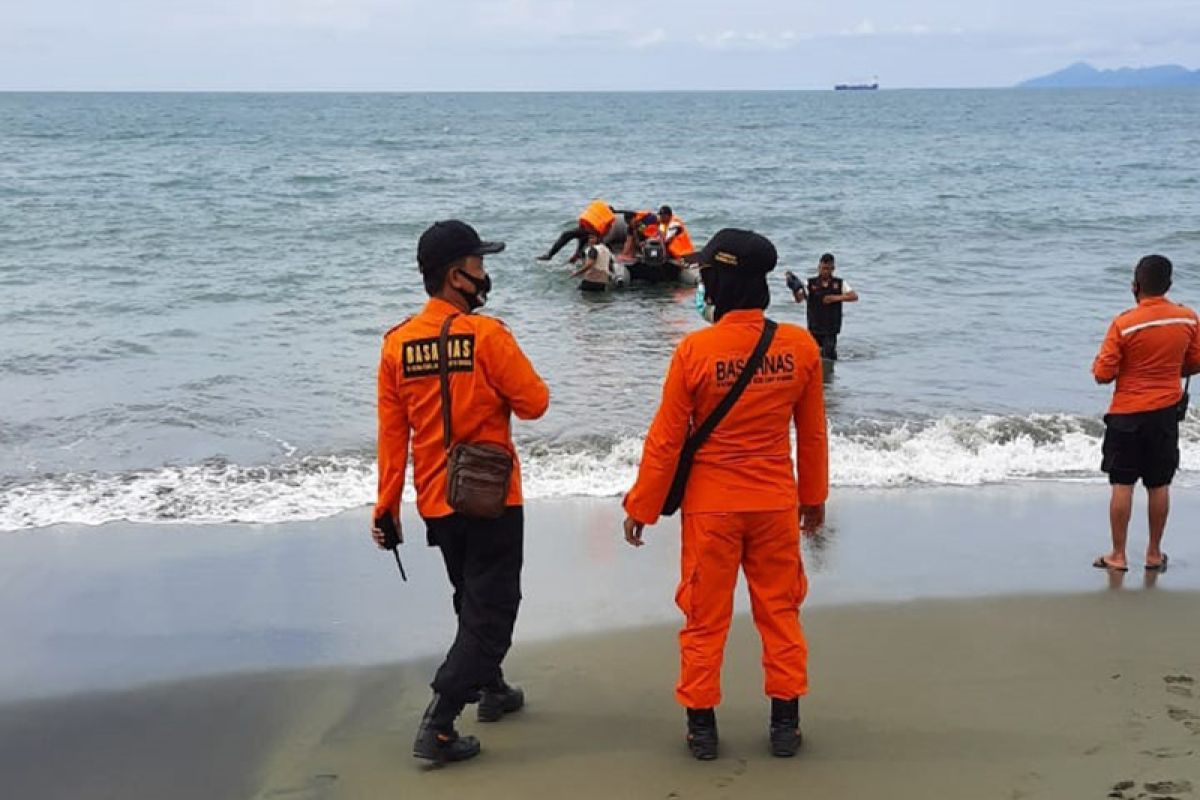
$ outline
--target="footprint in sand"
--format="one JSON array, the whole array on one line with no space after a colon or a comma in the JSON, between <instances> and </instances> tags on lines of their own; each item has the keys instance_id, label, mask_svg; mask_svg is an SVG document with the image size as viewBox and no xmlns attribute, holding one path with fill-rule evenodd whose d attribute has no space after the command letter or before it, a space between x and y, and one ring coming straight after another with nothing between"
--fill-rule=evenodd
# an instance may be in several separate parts
<instances>
[{"instance_id":1,"label":"footprint in sand","mask_svg":"<svg viewBox=\"0 0 1200 800\"><path fill-rule=\"evenodd\" d=\"M1136 785L1134 781L1130 780L1123 780L1113 785L1112 789L1108 792L1107 797L1116 800L1126 798L1125 792Z\"/></svg>"},{"instance_id":2,"label":"footprint in sand","mask_svg":"<svg viewBox=\"0 0 1200 800\"><path fill-rule=\"evenodd\" d=\"M1163 681L1169 684L1181 684L1192 685L1196 681L1190 676L1180 674L1182 675L1172 675L1164 676Z\"/></svg>"},{"instance_id":3,"label":"footprint in sand","mask_svg":"<svg viewBox=\"0 0 1200 800\"><path fill-rule=\"evenodd\" d=\"M1140 751L1144 755L1151 756L1158 759L1170 759L1190 756L1194 754L1195 750L1181 750L1165 747L1158 748Z\"/></svg>"},{"instance_id":4,"label":"footprint in sand","mask_svg":"<svg viewBox=\"0 0 1200 800\"><path fill-rule=\"evenodd\" d=\"M330 773L325 773L312 776L304 785L268 790L259 796L265 800L279 798L289 800L311 800L322 797L338 779L338 775Z\"/></svg>"},{"instance_id":5,"label":"footprint in sand","mask_svg":"<svg viewBox=\"0 0 1200 800\"><path fill-rule=\"evenodd\" d=\"M747 760L743 758L738 758L735 766L730 771L730 773L719 778L714 782L715 786L722 789L727 788L732 785L735 780L746 772L748 768L748 764Z\"/></svg>"},{"instance_id":6,"label":"footprint in sand","mask_svg":"<svg viewBox=\"0 0 1200 800\"><path fill-rule=\"evenodd\" d=\"M1194 680L1191 676L1185 675L1167 675L1163 679L1166 684L1166 692L1179 696L1189 698L1194 696L1192 688L1194 684Z\"/></svg>"},{"instance_id":7,"label":"footprint in sand","mask_svg":"<svg viewBox=\"0 0 1200 800\"><path fill-rule=\"evenodd\" d=\"M1200 720L1200 715L1187 709L1172 706L1168 706L1168 715L1172 720L1181 722L1196 721Z\"/></svg>"},{"instance_id":8,"label":"footprint in sand","mask_svg":"<svg viewBox=\"0 0 1200 800\"><path fill-rule=\"evenodd\" d=\"M1182 793L1190 793L1192 790L1192 784L1186 780L1163 780L1165 781L1149 782L1144 784L1144 787L1147 791L1157 795Z\"/></svg>"}]
</instances>

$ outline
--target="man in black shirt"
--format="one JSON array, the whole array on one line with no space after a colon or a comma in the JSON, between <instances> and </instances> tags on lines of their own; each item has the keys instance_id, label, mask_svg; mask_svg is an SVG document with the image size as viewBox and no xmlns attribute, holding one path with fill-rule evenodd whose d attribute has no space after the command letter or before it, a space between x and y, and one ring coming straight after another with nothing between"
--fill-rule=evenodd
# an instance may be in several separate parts
<instances>
[{"instance_id":1,"label":"man in black shirt","mask_svg":"<svg viewBox=\"0 0 1200 800\"><path fill-rule=\"evenodd\" d=\"M807 302L807 321L809 332L813 335L821 349L822 359L837 360L837 338L841 331L843 303L856 302L859 298L848 282L834 276L835 258L832 253L825 253L819 258L818 275L808 279L806 284L790 272L786 273L787 286L792 291L795 302Z\"/></svg>"}]
</instances>

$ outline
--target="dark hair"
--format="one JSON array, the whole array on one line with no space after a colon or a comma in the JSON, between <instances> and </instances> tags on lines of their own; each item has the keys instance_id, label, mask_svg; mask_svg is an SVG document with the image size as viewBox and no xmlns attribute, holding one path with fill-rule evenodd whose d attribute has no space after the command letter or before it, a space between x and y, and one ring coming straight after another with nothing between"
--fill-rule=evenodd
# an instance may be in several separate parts
<instances>
[{"instance_id":1,"label":"dark hair","mask_svg":"<svg viewBox=\"0 0 1200 800\"><path fill-rule=\"evenodd\" d=\"M669 205L663 204L659 210L659 215L666 215L673 216L673 211Z\"/></svg>"},{"instance_id":2,"label":"dark hair","mask_svg":"<svg viewBox=\"0 0 1200 800\"><path fill-rule=\"evenodd\" d=\"M425 289L429 296L436 296L442 289L450 270L456 268L461 268L466 264L466 256L440 266L427 268L421 272Z\"/></svg>"},{"instance_id":3,"label":"dark hair","mask_svg":"<svg viewBox=\"0 0 1200 800\"><path fill-rule=\"evenodd\" d=\"M819 259L819 263L824 264L835 264L835 258L833 254L826 252L821 255Z\"/></svg>"},{"instance_id":4,"label":"dark hair","mask_svg":"<svg viewBox=\"0 0 1200 800\"><path fill-rule=\"evenodd\" d=\"M1171 285L1172 263L1166 257L1159 255L1147 255L1139 260L1135 270L1135 280L1142 294L1149 296L1158 296L1166 294Z\"/></svg>"}]
</instances>

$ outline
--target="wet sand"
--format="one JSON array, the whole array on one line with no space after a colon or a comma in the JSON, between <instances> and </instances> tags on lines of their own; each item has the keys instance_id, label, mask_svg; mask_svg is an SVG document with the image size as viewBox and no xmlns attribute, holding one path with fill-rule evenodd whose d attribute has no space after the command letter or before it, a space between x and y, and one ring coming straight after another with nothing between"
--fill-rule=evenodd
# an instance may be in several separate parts
<instances>
[{"instance_id":1,"label":"wet sand","mask_svg":"<svg viewBox=\"0 0 1200 800\"><path fill-rule=\"evenodd\" d=\"M720 718L724 757L710 765L691 762L682 745L682 716L671 695L677 664L671 596L677 568L677 524L656 527L641 552L618 543L612 501L566 501L530 504L524 614L507 671L530 692L529 709L497 725L462 724L483 739L485 753L474 763L428 772L409 756L413 729L427 698L427 680L451 629L447 593L436 552L424 547L419 525L410 522L405 557L412 581L401 586L393 563L363 543L362 514L287 526L113 526L0 536L0 768L6 796L49 798L436 797L730 797L817 796L1104 797L1120 781L1136 782L1124 796L1186 797L1200 787L1200 640L1193 632L1200 601L1200 545L1193 536L1200 498L1178 491L1166 548L1173 558L1168 573L1107 574L1086 566L1106 544L1104 486L1034 485L985 489L838 493L825 536L805 543L813 589L804 616L812 650L812 694L802 705L807 742L800 758L781 762L766 755L757 639L746 617L738 617L729 645ZM1140 505L1129 551L1134 564L1145 537Z\"/></svg>"},{"instance_id":2,"label":"wet sand","mask_svg":"<svg viewBox=\"0 0 1200 800\"><path fill-rule=\"evenodd\" d=\"M1186 786L1200 787L1200 639L1193 631L1200 594L1147 592L931 601L815 609L807 617L814 693L801 704L807 743L794 760L772 759L765 751L765 708L753 628L743 616L735 622L724 677L726 697L719 711L723 757L705 765L690 760L682 743L682 715L670 696L676 665L673 627L658 626L560 639L515 649L508 670L529 692L530 706L499 724L480 725L468 714L460 728L481 736L485 752L473 762L438 770L425 769L409 755L414 724L426 700L429 664L237 676L10 706L0 713L0 769L8 797L103 798L444 798L547 797L603 798L840 797L1102 798L1121 781L1133 781L1132 799L1155 783L1155 796L1187 797Z\"/></svg>"}]
</instances>

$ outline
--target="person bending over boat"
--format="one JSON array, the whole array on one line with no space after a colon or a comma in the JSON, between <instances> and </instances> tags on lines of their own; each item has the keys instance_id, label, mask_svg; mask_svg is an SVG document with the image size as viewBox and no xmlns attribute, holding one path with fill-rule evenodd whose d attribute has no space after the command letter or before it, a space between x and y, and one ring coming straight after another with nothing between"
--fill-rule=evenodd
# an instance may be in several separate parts
<instances>
[{"instance_id":1,"label":"person bending over boat","mask_svg":"<svg viewBox=\"0 0 1200 800\"><path fill-rule=\"evenodd\" d=\"M612 229L616 218L614 210L604 200L596 199L577 218L577 225L564 231L547 252L537 257L540 261L550 261L569 241L576 240L576 249L571 259L572 264L581 258L589 235L595 234L601 239L607 236Z\"/></svg>"},{"instance_id":2,"label":"person bending over boat","mask_svg":"<svg viewBox=\"0 0 1200 800\"><path fill-rule=\"evenodd\" d=\"M646 210L624 212L627 231L627 236L622 251L622 256L632 260L638 258L643 244L649 239L658 236L660 230L658 216L652 211Z\"/></svg>"}]
</instances>

